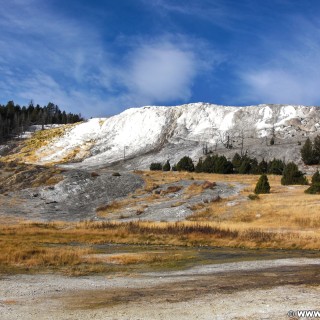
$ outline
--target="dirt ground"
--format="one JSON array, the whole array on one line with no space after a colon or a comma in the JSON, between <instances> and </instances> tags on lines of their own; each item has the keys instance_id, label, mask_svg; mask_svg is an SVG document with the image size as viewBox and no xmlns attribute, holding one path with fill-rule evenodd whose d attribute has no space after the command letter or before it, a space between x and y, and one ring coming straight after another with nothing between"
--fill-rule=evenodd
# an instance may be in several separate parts
<instances>
[{"instance_id":1,"label":"dirt ground","mask_svg":"<svg viewBox=\"0 0 320 320\"><path fill-rule=\"evenodd\" d=\"M135 319L288 319L287 312L291 310L310 309L319 309L320 280L320 259L296 258L298 259L287 259L239 262L214 265L200 266L183 271L146 273L125 275L114 277L107 276L67 277L56 275L25 275L3 276L0 280L0 311L2 320L23 319Z\"/></svg>"}]
</instances>

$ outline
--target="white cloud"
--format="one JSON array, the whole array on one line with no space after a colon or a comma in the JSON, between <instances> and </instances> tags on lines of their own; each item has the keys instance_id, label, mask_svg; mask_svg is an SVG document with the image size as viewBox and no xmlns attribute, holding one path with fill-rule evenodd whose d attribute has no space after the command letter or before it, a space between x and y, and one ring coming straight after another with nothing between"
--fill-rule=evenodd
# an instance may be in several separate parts
<instances>
[{"instance_id":1,"label":"white cloud","mask_svg":"<svg viewBox=\"0 0 320 320\"><path fill-rule=\"evenodd\" d=\"M152 102L160 102L177 99L186 100L190 98L192 85L193 80L198 71L198 63L197 58L192 51L185 50L177 45L170 43L164 43L158 44L144 45L136 49L132 54L128 73L125 78L125 83L129 91L140 99Z\"/></svg>"},{"instance_id":2,"label":"white cloud","mask_svg":"<svg viewBox=\"0 0 320 320\"><path fill-rule=\"evenodd\" d=\"M81 112L86 116L116 113L128 107L150 104L169 104L173 101L188 101L192 94L193 81L204 72L210 72L221 59L208 45L198 39L186 37L178 34L160 35L151 39L147 37L127 38L118 43L104 43L94 23L89 26L77 21L62 16L48 8L46 3L38 0L15 0L6 4L0 14L0 26L2 30L0 37L0 70L6 70L0 82L0 98L14 99L16 103L24 104L33 99L35 103L44 104L51 101L72 112ZM113 45L119 46L123 53L119 56Z\"/></svg>"}]
</instances>

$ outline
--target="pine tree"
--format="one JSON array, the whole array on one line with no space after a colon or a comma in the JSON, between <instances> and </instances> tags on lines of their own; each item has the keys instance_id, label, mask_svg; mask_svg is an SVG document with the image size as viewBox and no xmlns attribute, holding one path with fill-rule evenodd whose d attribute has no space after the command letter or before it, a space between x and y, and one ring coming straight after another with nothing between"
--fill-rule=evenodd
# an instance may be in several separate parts
<instances>
[{"instance_id":1,"label":"pine tree","mask_svg":"<svg viewBox=\"0 0 320 320\"><path fill-rule=\"evenodd\" d=\"M179 162L177 164L177 170L180 171L186 171L193 172L194 170L194 166L193 162L191 158L187 156L186 156L182 158L181 158Z\"/></svg>"},{"instance_id":2,"label":"pine tree","mask_svg":"<svg viewBox=\"0 0 320 320\"><path fill-rule=\"evenodd\" d=\"M305 193L312 194L319 194L320 192L320 174L318 170L317 170L312 177L312 182L311 186L307 189L306 188Z\"/></svg>"},{"instance_id":3,"label":"pine tree","mask_svg":"<svg viewBox=\"0 0 320 320\"><path fill-rule=\"evenodd\" d=\"M155 171L161 171L162 169L162 164L160 163L151 163L150 168L150 170Z\"/></svg>"},{"instance_id":4,"label":"pine tree","mask_svg":"<svg viewBox=\"0 0 320 320\"><path fill-rule=\"evenodd\" d=\"M279 159L274 159L268 163L268 172L269 174L282 175L285 165L283 161Z\"/></svg>"},{"instance_id":5,"label":"pine tree","mask_svg":"<svg viewBox=\"0 0 320 320\"><path fill-rule=\"evenodd\" d=\"M202 167L202 171L206 173L214 173L215 161L213 156L208 155L204 161L203 160Z\"/></svg>"},{"instance_id":6,"label":"pine tree","mask_svg":"<svg viewBox=\"0 0 320 320\"><path fill-rule=\"evenodd\" d=\"M241 165L240 166L238 170L239 173L242 174L249 174L251 170L251 159L249 157L245 156L242 159Z\"/></svg>"},{"instance_id":7,"label":"pine tree","mask_svg":"<svg viewBox=\"0 0 320 320\"><path fill-rule=\"evenodd\" d=\"M318 170L313 174L312 179L312 184L316 183L320 183L320 174Z\"/></svg>"},{"instance_id":8,"label":"pine tree","mask_svg":"<svg viewBox=\"0 0 320 320\"><path fill-rule=\"evenodd\" d=\"M297 184L304 185L308 184L308 182L306 178L302 172L298 170L298 168L296 164L292 162L289 162L285 167L281 181L281 184L284 185L293 185Z\"/></svg>"},{"instance_id":9,"label":"pine tree","mask_svg":"<svg viewBox=\"0 0 320 320\"><path fill-rule=\"evenodd\" d=\"M317 163L316 155L311 141L309 137L308 137L305 143L301 149L300 151L303 162L307 165L312 165ZM319 151L320 153L320 149L319 147Z\"/></svg>"},{"instance_id":10,"label":"pine tree","mask_svg":"<svg viewBox=\"0 0 320 320\"><path fill-rule=\"evenodd\" d=\"M314 156L315 164L320 164L320 136L318 135L317 135L314 140L313 147Z\"/></svg>"},{"instance_id":11,"label":"pine tree","mask_svg":"<svg viewBox=\"0 0 320 320\"><path fill-rule=\"evenodd\" d=\"M163 166L162 170L165 171L170 171L171 170L171 166L169 160L167 160L167 161Z\"/></svg>"},{"instance_id":12,"label":"pine tree","mask_svg":"<svg viewBox=\"0 0 320 320\"><path fill-rule=\"evenodd\" d=\"M235 172L238 172L242 162L242 160L241 156L237 153L236 152L232 160L233 167L234 165Z\"/></svg>"},{"instance_id":13,"label":"pine tree","mask_svg":"<svg viewBox=\"0 0 320 320\"><path fill-rule=\"evenodd\" d=\"M203 172L203 163L202 158L199 158L197 165L195 167L195 172L196 172L198 173Z\"/></svg>"},{"instance_id":14,"label":"pine tree","mask_svg":"<svg viewBox=\"0 0 320 320\"><path fill-rule=\"evenodd\" d=\"M268 164L264 159L259 163L258 168L258 173L262 174L266 174L268 170Z\"/></svg>"},{"instance_id":15,"label":"pine tree","mask_svg":"<svg viewBox=\"0 0 320 320\"><path fill-rule=\"evenodd\" d=\"M214 171L215 173L226 174L234 173L233 172L233 166L231 162L227 160L225 156L219 156L221 157L217 157L216 162L215 160Z\"/></svg>"},{"instance_id":16,"label":"pine tree","mask_svg":"<svg viewBox=\"0 0 320 320\"><path fill-rule=\"evenodd\" d=\"M259 179L256 185L255 190L254 189L255 194L263 194L270 193L270 187L267 176L268 175L262 174Z\"/></svg>"}]
</instances>

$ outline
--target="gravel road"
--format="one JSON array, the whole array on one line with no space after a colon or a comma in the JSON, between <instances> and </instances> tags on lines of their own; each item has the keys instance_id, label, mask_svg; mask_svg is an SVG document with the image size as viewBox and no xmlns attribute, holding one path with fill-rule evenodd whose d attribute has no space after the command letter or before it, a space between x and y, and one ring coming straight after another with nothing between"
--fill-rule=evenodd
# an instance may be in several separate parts
<instances>
[{"instance_id":1,"label":"gravel road","mask_svg":"<svg viewBox=\"0 0 320 320\"><path fill-rule=\"evenodd\" d=\"M26 275L4 276L0 277L0 307L1 319L5 320L22 319L26 320L41 319L75 319L79 320L94 319L170 319L287 319L287 312L291 310L319 308L320 276L318 271L320 266L320 259L283 259L268 261L250 261L197 267L185 271L158 273L149 273L112 277L94 276L75 278L53 275Z\"/></svg>"}]
</instances>

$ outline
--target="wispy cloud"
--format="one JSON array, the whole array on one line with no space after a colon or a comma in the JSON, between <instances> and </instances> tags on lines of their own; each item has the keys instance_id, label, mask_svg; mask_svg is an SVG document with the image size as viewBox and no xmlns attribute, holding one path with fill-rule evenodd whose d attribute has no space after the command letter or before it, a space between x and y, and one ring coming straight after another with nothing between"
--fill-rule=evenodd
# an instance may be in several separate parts
<instances>
[{"instance_id":1,"label":"wispy cloud","mask_svg":"<svg viewBox=\"0 0 320 320\"><path fill-rule=\"evenodd\" d=\"M4 31L0 36L0 66L4 71L0 86L3 96L20 98L19 103L26 103L31 99L41 104L52 101L74 112L79 110L87 116L94 115L113 114L130 106L160 103L165 104L169 101L179 100L186 101L190 98L194 79L204 71L204 65L209 71L215 64L219 57L202 41L178 35L160 35L156 37L140 37L127 39L119 44L126 53L118 57L112 49L112 43L104 44L94 26L89 27L55 14L37 0L28 0L24 3L16 0L6 6L0 15L0 26Z\"/></svg>"},{"instance_id":2,"label":"wispy cloud","mask_svg":"<svg viewBox=\"0 0 320 320\"><path fill-rule=\"evenodd\" d=\"M318 70L320 63L320 45L319 41L320 31L320 23L313 21L308 21L299 16L289 17L287 21L292 27L291 33L287 35L287 41L284 45L279 38L267 39L260 48L266 57L263 63L257 64L246 65L247 68L243 68L240 73L240 77L243 82L242 90L243 99L247 100L268 102L271 103L319 105L320 101L319 89L320 85L320 74Z\"/></svg>"},{"instance_id":3,"label":"wispy cloud","mask_svg":"<svg viewBox=\"0 0 320 320\"><path fill-rule=\"evenodd\" d=\"M114 113L131 105L146 103L165 102L169 99L178 99L190 96L190 92L193 78L199 71L197 58L191 49L184 51L180 44L172 44L168 42L155 44L141 39L136 46L131 46L125 59L115 59L111 50L103 44L96 30L54 14L37 0L20 1L15 0L3 6L0 15L0 24L2 31L0 37L0 65L2 77L0 84L3 97L20 99L19 103L25 103L31 99L42 104L52 101L74 112L80 110L87 115L93 114L98 115Z\"/></svg>"}]
</instances>

